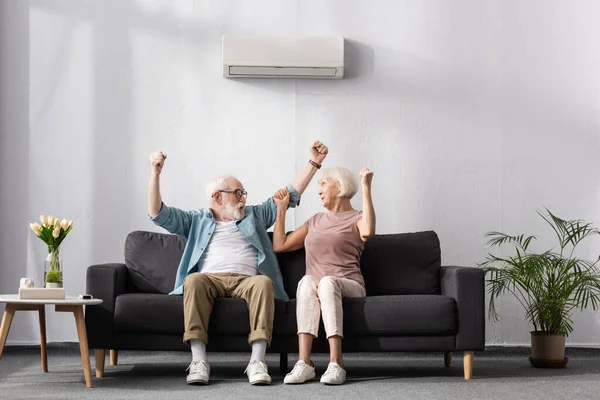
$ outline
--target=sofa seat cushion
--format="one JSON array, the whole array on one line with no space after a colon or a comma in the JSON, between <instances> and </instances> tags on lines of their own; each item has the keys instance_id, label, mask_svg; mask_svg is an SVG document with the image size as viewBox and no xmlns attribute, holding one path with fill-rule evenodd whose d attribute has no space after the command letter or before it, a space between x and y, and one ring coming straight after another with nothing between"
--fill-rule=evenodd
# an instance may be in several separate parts
<instances>
[{"instance_id":1,"label":"sofa seat cushion","mask_svg":"<svg viewBox=\"0 0 600 400\"><path fill-rule=\"evenodd\" d=\"M344 336L409 336L448 335L457 334L458 328L456 306L455 300L451 297L439 295L394 295L390 296L376 296L360 298L343 298L343 307ZM288 302L287 315L295 315L296 304L297 300L293 299ZM321 332L324 332L321 321Z\"/></svg>"},{"instance_id":2,"label":"sofa seat cushion","mask_svg":"<svg viewBox=\"0 0 600 400\"><path fill-rule=\"evenodd\" d=\"M184 327L183 297L161 294L129 293L117 296L115 307L115 330L120 333L171 334L183 335ZM209 323L209 336L213 334L234 336L241 335L248 335L250 331L248 306L243 299L235 298L216 298L214 304ZM285 300L275 299L274 335L289 332L294 332L295 327L285 323Z\"/></svg>"}]
</instances>

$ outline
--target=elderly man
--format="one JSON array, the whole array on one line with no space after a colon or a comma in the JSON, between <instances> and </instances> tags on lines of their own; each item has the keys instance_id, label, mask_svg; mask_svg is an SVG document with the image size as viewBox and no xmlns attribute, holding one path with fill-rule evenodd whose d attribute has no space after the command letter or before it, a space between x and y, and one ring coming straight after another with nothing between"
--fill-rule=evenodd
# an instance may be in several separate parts
<instances>
[{"instance_id":1,"label":"elderly man","mask_svg":"<svg viewBox=\"0 0 600 400\"><path fill-rule=\"evenodd\" d=\"M185 237L187 242L177 273L174 290L170 294L184 296L184 319L185 329L183 341L190 344L192 352L192 360L187 378L188 384L208 384L210 371L206 355L207 332L210 315L215 297L234 297L244 299L247 303L250 315L250 332L248 341L252 348L250 363L245 371L251 384L270 384L271 380L264 359L267 347L271 342L274 313L274 297L287 299L280 270L266 230L275 223L277 207L272 197L259 205L246 206L247 193L240 181L231 176L216 178L207 186L207 194L210 204L210 208L187 211L167 206L162 201L159 185L160 177L167 155L161 152L151 153L151 174L148 190L148 213L153 222L170 232ZM289 206L294 207L299 204L300 197L327 155L329 149L319 141L312 143L310 151L310 159L295 180L287 187L290 194Z\"/></svg>"}]
</instances>

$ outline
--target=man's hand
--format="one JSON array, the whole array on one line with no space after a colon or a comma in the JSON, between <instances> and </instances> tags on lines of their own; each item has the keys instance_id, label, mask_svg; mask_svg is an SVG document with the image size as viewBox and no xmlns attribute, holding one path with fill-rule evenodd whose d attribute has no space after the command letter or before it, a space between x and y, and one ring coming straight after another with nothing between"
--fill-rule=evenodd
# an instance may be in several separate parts
<instances>
[{"instance_id":1,"label":"man's hand","mask_svg":"<svg viewBox=\"0 0 600 400\"><path fill-rule=\"evenodd\" d=\"M151 218L157 216L160 212L162 205L162 199L160 193L160 176L167 155L159 151L160 152L153 152L150 156L151 167L152 169L150 176L150 181L148 187L148 214Z\"/></svg>"},{"instance_id":2,"label":"man's hand","mask_svg":"<svg viewBox=\"0 0 600 400\"><path fill-rule=\"evenodd\" d=\"M150 156L150 160L152 168L152 171L157 174L160 174L164 165L164 163L167 157L168 156L160 151L158 152L153 152Z\"/></svg>"},{"instance_id":3,"label":"man's hand","mask_svg":"<svg viewBox=\"0 0 600 400\"><path fill-rule=\"evenodd\" d=\"M361 182L362 186L366 188L370 188L373 176L373 172L367 168L363 168L360 172Z\"/></svg>"},{"instance_id":4,"label":"man's hand","mask_svg":"<svg viewBox=\"0 0 600 400\"><path fill-rule=\"evenodd\" d=\"M315 141L311 146L310 150L310 154L311 160L321 165L323 161L326 157L328 153L328 148L322 143L318 141Z\"/></svg>"},{"instance_id":5,"label":"man's hand","mask_svg":"<svg viewBox=\"0 0 600 400\"><path fill-rule=\"evenodd\" d=\"M310 146L310 160L307 161L303 169L291 184L292 188L300 195L302 195L313 177L328 154L328 148L323 143L316 141Z\"/></svg>"},{"instance_id":6,"label":"man's hand","mask_svg":"<svg viewBox=\"0 0 600 400\"><path fill-rule=\"evenodd\" d=\"M287 208L289 204L290 196L289 192L287 188L283 188L276 191L273 197L274 200L277 207L280 208L287 209Z\"/></svg>"}]
</instances>

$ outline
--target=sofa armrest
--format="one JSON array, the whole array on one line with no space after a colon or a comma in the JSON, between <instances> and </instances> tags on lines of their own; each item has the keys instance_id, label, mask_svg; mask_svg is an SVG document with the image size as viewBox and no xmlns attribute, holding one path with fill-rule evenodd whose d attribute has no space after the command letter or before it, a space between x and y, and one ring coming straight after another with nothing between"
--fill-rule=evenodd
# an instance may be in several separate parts
<instances>
[{"instance_id":1,"label":"sofa armrest","mask_svg":"<svg viewBox=\"0 0 600 400\"><path fill-rule=\"evenodd\" d=\"M103 304L86 307L85 317L88 340L89 347L97 349L114 349L114 314L116 297L126 292L127 269L125 264L117 263L108 264L94 265L87 268L86 289L87 293L98 299L103 299Z\"/></svg>"},{"instance_id":2,"label":"sofa armrest","mask_svg":"<svg viewBox=\"0 0 600 400\"><path fill-rule=\"evenodd\" d=\"M485 286L484 273L482 269L472 267L442 266L441 271L441 294L447 296L453 297L457 303L458 325L458 333L456 337L456 351L470 351L483 350L485 345Z\"/></svg>"}]
</instances>

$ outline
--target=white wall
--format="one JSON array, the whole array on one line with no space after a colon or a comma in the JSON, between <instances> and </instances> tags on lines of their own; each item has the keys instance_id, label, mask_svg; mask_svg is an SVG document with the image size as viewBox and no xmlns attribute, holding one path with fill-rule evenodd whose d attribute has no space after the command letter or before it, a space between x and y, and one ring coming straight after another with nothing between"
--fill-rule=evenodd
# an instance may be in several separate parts
<instances>
[{"instance_id":1,"label":"white wall","mask_svg":"<svg viewBox=\"0 0 600 400\"><path fill-rule=\"evenodd\" d=\"M331 147L327 165L342 164L356 171L365 166L375 170L374 194L379 234L434 229L441 238L444 264L476 265L486 254L483 234L490 230L539 233L545 245L553 238L534 211L545 205L562 217L599 221L600 44L600 5L593 1L491 1L299 0L295 1L91 0L9 0L0 2L0 84L1 169L0 292L16 292L19 277L31 276L41 283L45 247L27 228L41 213L74 219L75 229L62 246L67 291L74 295L85 290L85 270L89 264L121 261L125 234L136 229L155 230L146 217L146 190L149 152L160 149L168 154L162 188L165 201L183 208L204 207L203 186L216 173L236 173L249 191L251 201L256 203L290 180L308 159L308 145L317 138ZM220 39L223 34L342 35L347 39L347 78L340 81L264 80L231 81L221 78ZM501 307L503 321L487 325L487 344L528 344L528 325L513 299L505 299ZM577 316L571 343L600 345L600 312L589 311ZM36 343L36 316L24 312L15 319L8 343ZM77 338L72 318L48 312L49 341L69 341ZM321 208L312 185L290 223L296 226ZM596 240L582 250L586 257L597 257L600 247Z\"/></svg>"}]
</instances>

